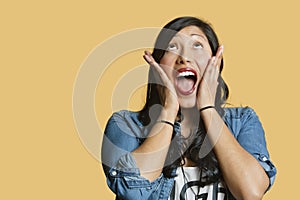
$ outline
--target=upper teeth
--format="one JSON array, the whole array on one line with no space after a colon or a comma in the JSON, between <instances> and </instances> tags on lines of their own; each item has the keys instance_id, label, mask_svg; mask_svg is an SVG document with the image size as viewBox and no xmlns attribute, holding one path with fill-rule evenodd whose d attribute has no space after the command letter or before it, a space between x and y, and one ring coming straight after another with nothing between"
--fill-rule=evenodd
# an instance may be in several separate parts
<instances>
[{"instance_id":1,"label":"upper teeth","mask_svg":"<svg viewBox=\"0 0 300 200\"><path fill-rule=\"evenodd\" d=\"M195 74L193 72L189 71L183 71L185 72L181 72L176 76L178 77L191 76L195 76Z\"/></svg>"}]
</instances>

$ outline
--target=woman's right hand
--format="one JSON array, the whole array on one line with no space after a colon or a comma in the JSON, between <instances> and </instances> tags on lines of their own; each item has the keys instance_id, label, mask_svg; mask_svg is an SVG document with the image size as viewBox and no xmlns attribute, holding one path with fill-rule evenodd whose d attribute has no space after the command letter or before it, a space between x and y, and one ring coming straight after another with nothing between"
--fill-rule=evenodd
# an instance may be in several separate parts
<instances>
[{"instance_id":1,"label":"woman's right hand","mask_svg":"<svg viewBox=\"0 0 300 200\"><path fill-rule=\"evenodd\" d=\"M144 58L149 65L155 69L155 70L159 75L161 79L163 85L165 89L162 91L165 93L160 95L165 95L165 101L164 108L168 113L169 114L173 113L176 117L179 109L179 107L178 98L173 84L169 77L167 76L166 71L170 70L170 74L174 73L171 71L174 69L168 69L168 67L166 66L162 66L157 63L150 52L149 51L145 51ZM160 83L160 81L156 79L157 83Z\"/></svg>"}]
</instances>

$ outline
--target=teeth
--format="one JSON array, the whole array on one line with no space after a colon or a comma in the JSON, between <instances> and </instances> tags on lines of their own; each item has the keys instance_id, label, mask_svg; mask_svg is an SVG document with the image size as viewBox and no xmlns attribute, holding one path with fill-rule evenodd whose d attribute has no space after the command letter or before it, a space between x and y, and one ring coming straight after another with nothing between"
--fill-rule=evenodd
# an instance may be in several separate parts
<instances>
[{"instance_id":1,"label":"teeth","mask_svg":"<svg viewBox=\"0 0 300 200\"><path fill-rule=\"evenodd\" d=\"M190 76L194 76L196 75L192 72L190 71L184 71L186 72L182 72L177 75L177 77L181 77Z\"/></svg>"}]
</instances>

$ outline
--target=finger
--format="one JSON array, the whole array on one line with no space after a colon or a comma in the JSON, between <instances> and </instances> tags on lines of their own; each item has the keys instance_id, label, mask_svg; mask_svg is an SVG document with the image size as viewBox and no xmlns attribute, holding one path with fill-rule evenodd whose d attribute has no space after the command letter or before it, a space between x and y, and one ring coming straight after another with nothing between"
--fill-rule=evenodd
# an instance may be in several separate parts
<instances>
[{"instance_id":1,"label":"finger","mask_svg":"<svg viewBox=\"0 0 300 200\"><path fill-rule=\"evenodd\" d=\"M219 45L216 55L217 58L221 57L224 50L224 46L222 44L220 47Z\"/></svg>"},{"instance_id":2,"label":"finger","mask_svg":"<svg viewBox=\"0 0 300 200\"><path fill-rule=\"evenodd\" d=\"M150 52L146 51L145 50L144 58L151 66L155 68L156 72L158 72L158 74L163 82L164 86L168 87L169 88L171 87L170 82L170 80L163 68L163 66L161 66L157 63L153 57ZM158 83L160 82L158 78Z\"/></svg>"},{"instance_id":3,"label":"finger","mask_svg":"<svg viewBox=\"0 0 300 200\"><path fill-rule=\"evenodd\" d=\"M219 72L219 68L221 60L220 59L220 62L216 56L212 56L205 70L203 75L203 79L211 80L215 80L216 78L217 76L218 78Z\"/></svg>"},{"instance_id":4,"label":"finger","mask_svg":"<svg viewBox=\"0 0 300 200\"><path fill-rule=\"evenodd\" d=\"M160 65L156 62L151 53L147 51L145 51L144 58L148 63L149 64L154 67L159 74L162 75L164 74L164 72Z\"/></svg>"},{"instance_id":5,"label":"finger","mask_svg":"<svg viewBox=\"0 0 300 200\"><path fill-rule=\"evenodd\" d=\"M219 71L221 63L223 56L224 47L222 44L218 49L217 53L216 54L216 65Z\"/></svg>"},{"instance_id":6,"label":"finger","mask_svg":"<svg viewBox=\"0 0 300 200\"><path fill-rule=\"evenodd\" d=\"M149 51L145 51L143 57L146 61L148 64L152 65L156 64L154 65L158 65Z\"/></svg>"},{"instance_id":7,"label":"finger","mask_svg":"<svg viewBox=\"0 0 300 200\"><path fill-rule=\"evenodd\" d=\"M161 73L163 72L160 72L160 67L156 66L158 65L152 58L151 53L150 55L145 52L145 55L144 53L143 57L145 60L150 66L151 68L152 66L157 73L157 75L161 77ZM159 83L160 82L160 78L159 78L155 75L154 77L156 81L156 83Z\"/></svg>"},{"instance_id":8,"label":"finger","mask_svg":"<svg viewBox=\"0 0 300 200\"><path fill-rule=\"evenodd\" d=\"M204 74L212 72L214 70L216 63L216 57L214 56L212 57L210 58L212 59L210 59L208 64L204 72Z\"/></svg>"}]
</instances>

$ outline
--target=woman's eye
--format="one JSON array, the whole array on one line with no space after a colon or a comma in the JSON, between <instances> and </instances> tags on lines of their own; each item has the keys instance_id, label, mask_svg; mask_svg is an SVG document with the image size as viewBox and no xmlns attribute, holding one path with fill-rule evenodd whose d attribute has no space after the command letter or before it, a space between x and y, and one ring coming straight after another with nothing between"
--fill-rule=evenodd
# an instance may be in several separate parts
<instances>
[{"instance_id":1,"label":"woman's eye","mask_svg":"<svg viewBox=\"0 0 300 200\"><path fill-rule=\"evenodd\" d=\"M194 48L203 48L203 45L199 42L195 42L193 45Z\"/></svg>"},{"instance_id":2,"label":"woman's eye","mask_svg":"<svg viewBox=\"0 0 300 200\"><path fill-rule=\"evenodd\" d=\"M172 43L170 45L169 43L167 50L172 51L174 51L178 49L177 45Z\"/></svg>"}]
</instances>

